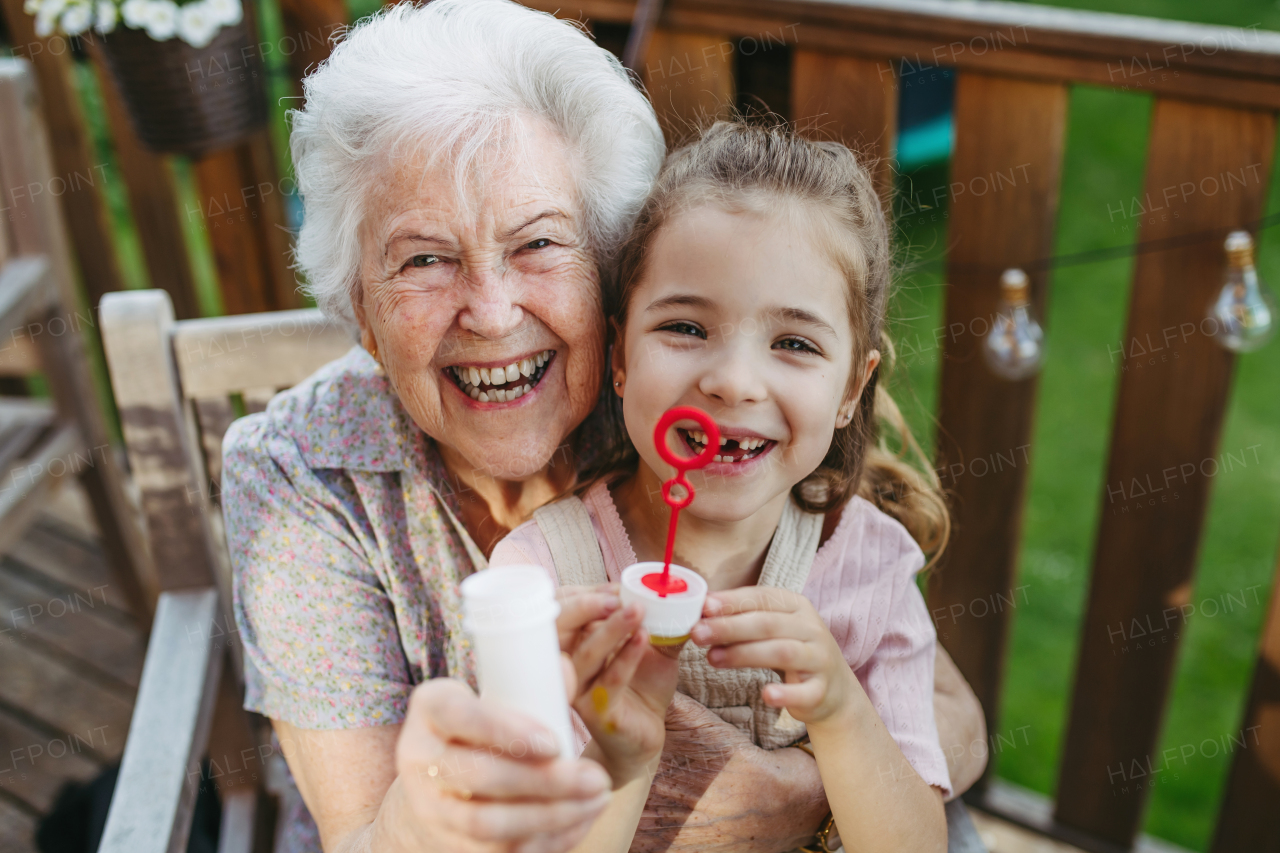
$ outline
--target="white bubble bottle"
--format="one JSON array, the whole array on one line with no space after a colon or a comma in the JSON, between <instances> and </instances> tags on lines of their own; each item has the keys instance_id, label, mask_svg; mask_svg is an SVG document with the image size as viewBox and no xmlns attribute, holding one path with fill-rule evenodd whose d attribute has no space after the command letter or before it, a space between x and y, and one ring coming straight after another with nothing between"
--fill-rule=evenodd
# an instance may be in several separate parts
<instances>
[{"instance_id":1,"label":"white bubble bottle","mask_svg":"<svg viewBox=\"0 0 1280 853\"><path fill-rule=\"evenodd\" d=\"M561 758L574 759L576 751L562 667L558 634L555 622L561 608L555 597L553 584L545 569L535 566L510 566L481 570L461 582L464 611L464 624L475 645L481 698L537 720L555 735Z\"/></svg>"}]
</instances>

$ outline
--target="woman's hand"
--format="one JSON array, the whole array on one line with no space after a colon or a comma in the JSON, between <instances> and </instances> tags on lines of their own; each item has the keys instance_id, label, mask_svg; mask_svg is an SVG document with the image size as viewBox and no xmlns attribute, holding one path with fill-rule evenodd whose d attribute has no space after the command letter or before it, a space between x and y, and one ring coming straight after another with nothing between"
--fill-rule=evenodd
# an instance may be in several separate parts
<instances>
[{"instance_id":1,"label":"woman's hand","mask_svg":"<svg viewBox=\"0 0 1280 853\"><path fill-rule=\"evenodd\" d=\"M597 758L608 768L616 789L642 774L648 775L660 755L665 738L665 711L671 700L678 677L678 657L653 649L642 627L643 609L637 604L621 610L616 594L616 584L596 587L564 587L560 593L562 609L558 623L562 649L572 662L578 685L572 703L593 736L589 756Z\"/></svg>"},{"instance_id":2,"label":"woman's hand","mask_svg":"<svg viewBox=\"0 0 1280 853\"><path fill-rule=\"evenodd\" d=\"M609 801L609 779L595 762L554 755L555 738L534 720L489 706L463 683L449 679L434 679L415 688L396 749L397 778L382 805L378 837L400 843L387 846L393 850L445 849L462 851L566 851L583 838Z\"/></svg>"},{"instance_id":3,"label":"woman's hand","mask_svg":"<svg viewBox=\"0 0 1280 853\"><path fill-rule=\"evenodd\" d=\"M862 690L834 638L811 603L801 595L782 589L752 586L708 594L703 619L693 628L692 639L700 645L709 646L708 662L719 668L758 667L784 672L784 684L766 685L761 696L769 706L787 709L790 715L812 727L834 719Z\"/></svg>"},{"instance_id":4,"label":"woman's hand","mask_svg":"<svg viewBox=\"0 0 1280 853\"><path fill-rule=\"evenodd\" d=\"M812 837L829 811L817 764L810 755L798 749L762 750L743 732L689 697L677 693L667 712L667 734L660 766L654 781L632 847L633 853L770 853L797 848Z\"/></svg>"}]
</instances>

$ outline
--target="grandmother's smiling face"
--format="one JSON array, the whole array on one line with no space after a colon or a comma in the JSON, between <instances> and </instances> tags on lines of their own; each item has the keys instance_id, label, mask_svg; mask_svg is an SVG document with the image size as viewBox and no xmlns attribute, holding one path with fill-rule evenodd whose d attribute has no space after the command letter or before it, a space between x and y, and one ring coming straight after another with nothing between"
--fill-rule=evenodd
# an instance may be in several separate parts
<instances>
[{"instance_id":1,"label":"grandmother's smiling face","mask_svg":"<svg viewBox=\"0 0 1280 853\"><path fill-rule=\"evenodd\" d=\"M361 290L354 305L365 348L376 352L403 404L420 428L439 442L452 468L463 462L498 480L522 480L540 473L597 402L603 360L604 330L599 283L567 151L553 131L530 125L530 144L511 147L504 156L484 158L461 181L443 158L430 169L422 159L388 168L386 182L372 191L361 228Z\"/></svg>"}]
</instances>

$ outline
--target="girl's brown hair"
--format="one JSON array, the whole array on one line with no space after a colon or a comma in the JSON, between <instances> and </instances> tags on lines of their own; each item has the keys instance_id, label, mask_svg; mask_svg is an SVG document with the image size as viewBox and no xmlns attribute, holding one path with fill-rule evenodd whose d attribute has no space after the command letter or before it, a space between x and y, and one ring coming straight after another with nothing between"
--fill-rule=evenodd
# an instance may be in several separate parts
<instances>
[{"instance_id":1,"label":"girl's brown hair","mask_svg":"<svg viewBox=\"0 0 1280 853\"><path fill-rule=\"evenodd\" d=\"M681 210L712 200L735 209L760 209L779 200L795 200L818 215L826 246L845 275L850 322L854 332L853 370L848 391L853 391L875 341L884 358L863 390L850 425L836 431L832 444L820 467L793 488L794 500L807 511L827 513L840 508L857 493L902 523L935 563L949 537L950 517L936 475L879 377L892 367L893 349L884 329L892 267L888 225L871 177L849 149L837 143L805 140L782 126L768 127L721 120L696 141L670 154L619 255L613 279L605 286L605 309L619 329L624 328L630 300L645 272L648 251L657 232ZM607 447L586 482L619 470L633 470L638 457L626 435L616 395L610 394ZM892 449L881 430L896 437L897 450ZM909 453L921 464L918 468L907 461Z\"/></svg>"}]
</instances>

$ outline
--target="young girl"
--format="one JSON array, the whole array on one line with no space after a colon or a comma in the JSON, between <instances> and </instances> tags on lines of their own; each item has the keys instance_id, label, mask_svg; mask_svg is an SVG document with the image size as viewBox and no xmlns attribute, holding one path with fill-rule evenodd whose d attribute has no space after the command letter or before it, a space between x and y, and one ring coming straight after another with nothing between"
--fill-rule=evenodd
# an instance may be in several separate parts
<instances>
[{"instance_id":1,"label":"young girl","mask_svg":"<svg viewBox=\"0 0 1280 853\"><path fill-rule=\"evenodd\" d=\"M533 563L557 570L562 585L617 580L630 563L662 559L669 512L661 497L662 482L674 474L654 449L653 425L673 405L695 405L712 415L721 431L721 452L704 471L690 473L697 497L681 516L674 561L701 573L711 589L701 620L680 656L680 688L747 731L762 747L781 748L807 735L844 848L854 851L944 851L946 832L942 801L950 785L933 718L932 689L936 637L914 577L926 562L918 544L939 549L946 538L947 514L933 483L876 444L877 419L894 421L905 444L915 447L887 393L876 387L890 270L887 226L870 177L846 147L802 140L786 131L723 122L669 158L620 258L616 285L607 293L614 334L611 381L625 428L601 472L571 498L543 509L496 547L490 565ZM627 849L647 793L647 782L614 799L594 849ZM673 427L668 444L696 455L707 438L691 422ZM578 703L595 738L605 737L600 712Z\"/></svg>"}]
</instances>

